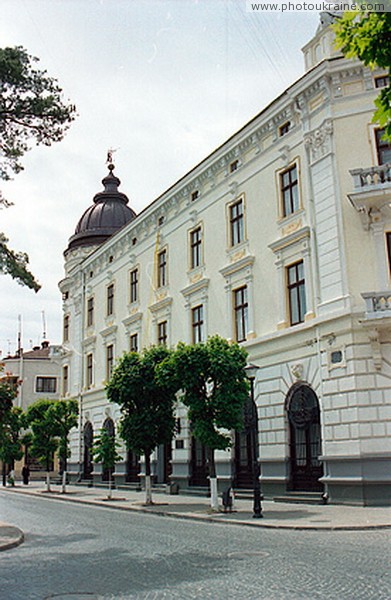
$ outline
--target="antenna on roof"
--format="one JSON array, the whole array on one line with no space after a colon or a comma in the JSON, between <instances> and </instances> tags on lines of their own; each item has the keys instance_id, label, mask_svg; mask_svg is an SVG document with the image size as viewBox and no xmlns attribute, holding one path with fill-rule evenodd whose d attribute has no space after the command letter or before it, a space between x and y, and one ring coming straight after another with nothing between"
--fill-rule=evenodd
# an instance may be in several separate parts
<instances>
[{"instance_id":1,"label":"antenna on roof","mask_svg":"<svg viewBox=\"0 0 391 600\"><path fill-rule=\"evenodd\" d=\"M18 330L17 349L17 353L20 357L21 354L22 348L22 341L21 343L22 337L22 317L19 313L18 318Z\"/></svg>"},{"instance_id":2,"label":"antenna on roof","mask_svg":"<svg viewBox=\"0 0 391 600\"><path fill-rule=\"evenodd\" d=\"M42 313L42 317L43 331L43 340L46 340L46 323L45 312L43 309Z\"/></svg>"}]
</instances>

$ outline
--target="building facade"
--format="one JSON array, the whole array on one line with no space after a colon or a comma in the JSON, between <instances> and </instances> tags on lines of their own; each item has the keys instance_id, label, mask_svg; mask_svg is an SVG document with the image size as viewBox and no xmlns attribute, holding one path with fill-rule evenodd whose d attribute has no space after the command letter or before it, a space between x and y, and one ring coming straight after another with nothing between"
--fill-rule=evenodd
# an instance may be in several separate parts
<instances>
[{"instance_id":1,"label":"building facade","mask_svg":"<svg viewBox=\"0 0 391 600\"><path fill-rule=\"evenodd\" d=\"M374 98L387 81L383 72L371 70L334 52L331 29L324 22L304 49L306 73L245 126L136 216L131 210L110 165L103 192L98 194L80 221L65 253L65 278L60 282L64 312L62 395L80 399L80 425L72 440L71 469L75 477L103 477L98 465L92 466L90 450L94 433L105 425L115 434L120 410L108 402L103 391L116 359L124 352L163 343L174 347L178 341L199 342L216 333L244 345L249 354L249 362L260 367L253 385L259 425L258 441L262 488L266 498L297 491L311 491L326 494L331 502L367 504L391 504L391 310L390 306L391 204L390 148L372 122ZM178 407L176 436L170 447L157 450L155 464L156 481L177 483L181 489L206 484L205 452L191 436L184 408ZM217 473L223 483L231 479L244 487L251 478L251 441L245 433L236 433L230 450L216 453ZM139 458L123 451L124 462L116 467L115 477L120 481L137 481L141 470Z\"/></svg>"}]
</instances>

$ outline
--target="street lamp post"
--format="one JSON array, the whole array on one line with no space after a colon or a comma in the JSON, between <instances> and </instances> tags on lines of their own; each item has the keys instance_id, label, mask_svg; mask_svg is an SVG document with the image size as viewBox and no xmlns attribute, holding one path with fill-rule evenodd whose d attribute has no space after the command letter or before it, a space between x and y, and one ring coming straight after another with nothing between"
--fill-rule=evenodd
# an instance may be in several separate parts
<instances>
[{"instance_id":1,"label":"street lamp post","mask_svg":"<svg viewBox=\"0 0 391 600\"><path fill-rule=\"evenodd\" d=\"M258 368L260 367L250 364L245 367L246 375L250 383L251 403L245 413L245 423L246 433L251 435L252 466L253 476L253 518L263 518L261 502L260 470L257 451L258 441L257 437L258 433L258 421L254 395L254 382Z\"/></svg>"}]
</instances>

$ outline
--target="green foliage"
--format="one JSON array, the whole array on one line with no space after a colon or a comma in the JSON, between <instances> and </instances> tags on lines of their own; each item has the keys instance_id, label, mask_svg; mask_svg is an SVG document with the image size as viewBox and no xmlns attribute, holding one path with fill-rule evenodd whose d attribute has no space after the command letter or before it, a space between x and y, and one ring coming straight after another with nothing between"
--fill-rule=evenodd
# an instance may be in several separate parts
<instances>
[{"instance_id":1,"label":"green foliage","mask_svg":"<svg viewBox=\"0 0 391 600\"><path fill-rule=\"evenodd\" d=\"M102 463L103 469L114 469L116 462L121 461L122 459L121 455L116 451L120 444L116 441L115 437L110 434L106 428L102 428L100 431L100 435L94 440L92 451L94 459L94 462L99 463L98 462Z\"/></svg>"},{"instance_id":2,"label":"green foliage","mask_svg":"<svg viewBox=\"0 0 391 600\"><path fill-rule=\"evenodd\" d=\"M188 345L180 343L173 358L178 376L181 381L181 387L184 393L182 400L189 410L189 418L193 435L204 445L211 449L226 449L231 443L230 435L223 432L219 429L241 429L243 425L243 406L248 396L249 386L244 369L247 358L247 352L236 343L231 344L219 336L210 337L207 342L202 344Z\"/></svg>"},{"instance_id":3,"label":"green foliage","mask_svg":"<svg viewBox=\"0 0 391 600\"><path fill-rule=\"evenodd\" d=\"M0 460L7 464L11 464L16 460L20 460L23 456L23 438L20 431L25 427L25 416L21 408L17 407L13 407L5 416L0 432Z\"/></svg>"},{"instance_id":4,"label":"green foliage","mask_svg":"<svg viewBox=\"0 0 391 600\"><path fill-rule=\"evenodd\" d=\"M158 366L172 355L172 351L162 346L158 346L145 350L142 354L132 353L124 354L113 371L112 377L106 387L106 392L109 400L116 403L120 406L122 414L119 431L128 448L138 454L149 456L158 445L170 442L173 434L175 423L173 412L175 397L178 386L176 381L164 376L158 377Z\"/></svg>"},{"instance_id":5,"label":"green foliage","mask_svg":"<svg viewBox=\"0 0 391 600\"><path fill-rule=\"evenodd\" d=\"M13 405L13 401L17 395L17 391L14 385L12 385L6 377L0 379L0 427L1 427L5 417L11 410Z\"/></svg>"},{"instance_id":6,"label":"green foliage","mask_svg":"<svg viewBox=\"0 0 391 600\"><path fill-rule=\"evenodd\" d=\"M59 456L65 469L66 469L67 458L70 456L69 443L69 434L72 428L77 427L78 423L78 401L73 399L68 400L59 400L49 406L48 411L48 417L56 426L58 435L60 439L59 444Z\"/></svg>"},{"instance_id":7,"label":"green foliage","mask_svg":"<svg viewBox=\"0 0 391 600\"><path fill-rule=\"evenodd\" d=\"M377 66L388 70L390 75L391 59L391 12L382 12L360 11L358 12L346 12L333 26L336 37L336 45L347 58L358 58L366 65L372 68ZM388 87L382 89L375 102L377 108L373 120L379 123L384 128L387 139L391 140L391 89L389 84Z\"/></svg>"},{"instance_id":8,"label":"green foliage","mask_svg":"<svg viewBox=\"0 0 391 600\"><path fill-rule=\"evenodd\" d=\"M58 401L54 400L40 399L28 407L26 415L27 423L30 425L32 433L32 442L30 448L31 454L36 457L43 466L49 471L51 462L54 454L58 448L59 442L59 438L58 425L52 417L49 409Z\"/></svg>"},{"instance_id":9,"label":"green foliage","mask_svg":"<svg viewBox=\"0 0 391 600\"><path fill-rule=\"evenodd\" d=\"M41 287L27 267L29 261L28 254L21 252L16 252L7 247L8 240L3 233L0 232L0 274L8 274L20 284L28 287L36 292L38 292Z\"/></svg>"},{"instance_id":10,"label":"green foliage","mask_svg":"<svg viewBox=\"0 0 391 600\"><path fill-rule=\"evenodd\" d=\"M62 90L55 79L47 76L47 72L34 68L39 59L29 55L25 49L20 46L0 49L0 178L4 180L10 179L10 172L18 173L23 169L20 160L28 149L31 141L35 140L36 144L50 145L61 140L75 117L76 110L74 106L65 104L62 99Z\"/></svg>"},{"instance_id":11,"label":"green foliage","mask_svg":"<svg viewBox=\"0 0 391 600\"><path fill-rule=\"evenodd\" d=\"M76 115L75 107L63 102L61 89L54 78L48 77L46 72L35 68L38 59L29 55L21 46L12 48L0 48L0 179L9 180L12 172L16 174L23 170L21 159L30 148L30 143L34 140L37 145L48 145L61 140ZM0 274L8 274L22 285L25 285L37 292L40 286L28 269L28 257L25 253L12 251L7 245L8 239L0 232ZM0 208L12 204L5 199L0 192Z\"/></svg>"}]
</instances>

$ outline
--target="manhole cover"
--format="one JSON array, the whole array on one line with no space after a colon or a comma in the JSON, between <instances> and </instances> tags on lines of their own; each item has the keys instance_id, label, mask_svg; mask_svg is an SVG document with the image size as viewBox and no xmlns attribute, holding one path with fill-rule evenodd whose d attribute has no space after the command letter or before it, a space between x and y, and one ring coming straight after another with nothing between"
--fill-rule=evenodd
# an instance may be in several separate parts
<instances>
[{"instance_id":1,"label":"manhole cover","mask_svg":"<svg viewBox=\"0 0 391 600\"><path fill-rule=\"evenodd\" d=\"M263 551L243 551L245 552L235 551L237 552L232 552L228 554L229 559L230 558L246 558L251 557L264 558L269 557L270 553Z\"/></svg>"},{"instance_id":2,"label":"manhole cover","mask_svg":"<svg viewBox=\"0 0 391 600\"><path fill-rule=\"evenodd\" d=\"M70 593L66 594L56 594L45 597L45 600L98 600L99 598L100 597L95 594L91 593Z\"/></svg>"}]
</instances>

